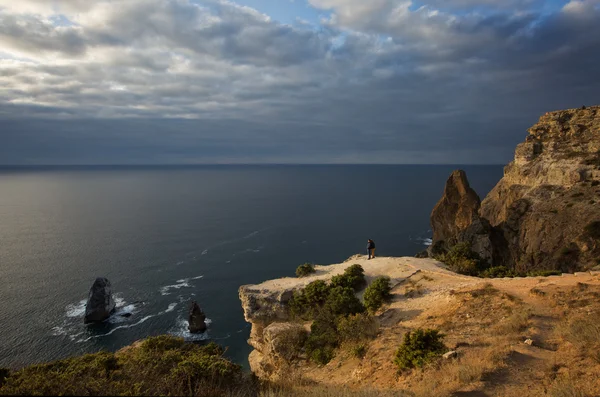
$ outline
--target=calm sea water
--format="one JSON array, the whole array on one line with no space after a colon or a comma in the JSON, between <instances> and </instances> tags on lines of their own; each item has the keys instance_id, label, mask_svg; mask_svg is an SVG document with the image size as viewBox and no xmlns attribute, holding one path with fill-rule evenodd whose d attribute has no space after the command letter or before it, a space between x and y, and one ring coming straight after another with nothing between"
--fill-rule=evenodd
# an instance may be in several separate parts
<instances>
[{"instance_id":1,"label":"calm sea water","mask_svg":"<svg viewBox=\"0 0 600 397\"><path fill-rule=\"evenodd\" d=\"M186 331L186 316L190 299L197 299L211 321L208 333L195 339L208 338L228 347L228 356L239 363L247 364L249 325L245 323L237 292L240 285L293 275L296 267L305 261L323 264L337 263L364 250L368 237L376 241L379 256L413 255L424 248L424 240L430 237L429 214L442 193L445 181L455 166L204 166L198 167L0 168L0 366L16 367L104 349L113 351L142 338L166 333L193 339ZM109 277L117 297L118 313L101 326L85 326L82 319L87 292L97 276ZM502 166L464 166L473 188L483 197L502 176ZM118 314L132 313L128 319Z\"/></svg>"}]
</instances>

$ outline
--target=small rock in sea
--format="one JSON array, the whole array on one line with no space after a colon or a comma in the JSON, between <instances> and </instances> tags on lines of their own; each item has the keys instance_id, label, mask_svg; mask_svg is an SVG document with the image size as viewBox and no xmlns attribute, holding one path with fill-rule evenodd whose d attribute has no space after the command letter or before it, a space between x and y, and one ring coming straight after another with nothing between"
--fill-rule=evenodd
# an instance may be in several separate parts
<instances>
[{"instance_id":1,"label":"small rock in sea","mask_svg":"<svg viewBox=\"0 0 600 397\"><path fill-rule=\"evenodd\" d=\"M450 351L444 354L443 357L445 359L450 359L458 357L458 352L453 350L454 351Z\"/></svg>"},{"instance_id":2,"label":"small rock in sea","mask_svg":"<svg viewBox=\"0 0 600 397\"><path fill-rule=\"evenodd\" d=\"M122 317L127 317L127 318L132 316L132 313L123 313L119 315Z\"/></svg>"},{"instance_id":3,"label":"small rock in sea","mask_svg":"<svg viewBox=\"0 0 600 397\"><path fill-rule=\"evenodd\" d=\"M206 331L207 327L205 321L206 317L204 313L197 303L196 301L192 301L190 306L188 322L188 329L190 333L201 333Z\"/></svg>"},{"instance_id":4,"label":"small rock in sea","mask_svg":"<svg viewBox=\"0 0 600 397\"><path fill-rule=\"evenodd\" d=\"M524 343L530 346L534 345L532 344L534 343L532 339L529 338L525 340Z\"/></svg>"},{"instance_id":5,"label":"small rock in sea","mask_svg":"<svg viewBox=\"0 0 600 397\"><path fill-rule=\"evenodd\" d=\"M115 303L112 294L112 290L110 281L102 277L98 277L90 289L86 306L84 321L84 323L88 323L101 322L107 319L115 310Z\"/></svg>"}]
</instances>

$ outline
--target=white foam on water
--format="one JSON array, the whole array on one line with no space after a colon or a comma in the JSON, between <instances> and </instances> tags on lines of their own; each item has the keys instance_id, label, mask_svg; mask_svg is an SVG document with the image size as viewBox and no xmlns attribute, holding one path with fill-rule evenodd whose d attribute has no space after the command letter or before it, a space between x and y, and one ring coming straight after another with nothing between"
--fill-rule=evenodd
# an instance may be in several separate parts
<instances>
[{"instance_id":1,"label":"white foam on water","mask_svg":"<svg viewBox=\"0 0 600 397\"><path fill-rule=\"evenodd\" d=\"M189 283L189 279L183 279L181 280L177 280L178 284L164 286L160 288L161 295L165 296L171 294L170 290L173 289L178 289L186 287L190 287Z\"/></svg>"},{"instance_id":2,"label":"white foam on water","mask_svg":"<svg viewBox=\"0 0 600 397\"><path fill-rule=\"evenodd\" d=\"M194 334L190 333L188 327L189 324L187 320L178 317L176 328L169 334L180 337L183 337L185 341L194 341L207 340L210 338L207 331L202 333ZM205 320L206 325L209 326L212 322L208 317Z\"/></svg>"},{"instance_id":3,"label":"white foam on water","mask_svg":"<svg viewBox=\"0 0 600 397\"><path fill-rule=\"evenodd\" d=\"M87 301L88 300L84 299L79 302L79 303L67 305L65 309L66 311L66 316L69 317L79 317L84 315L85 313L86 305Z\"/></svg>"},{"instance_id":4,"label":"white foam on water","mask_svg":"<svg viewBox=\"0 0 600 397\"><path fill-rule=\"evenodd\" d=\"M192 280L195 280L200 279L204 277L205 276L201 275L199 276L193 277Z\"/></svg>"},{"instance_id":5,"label":"white foam on water","mask_svg":"<svg viewBox=\"0 0 600 397\"><path fill-rule=\"evenodd\" d=\"M68 332L64 327L58 326L52 328L52 333L50 333L54 336L68 335Z\"/></svg>"},{"instance_id":6,"label":"white foam on water","mask_svg":"<svg viewBox=\"0 0 600 397\"><path fill-rule=\"evenodd\" d=\"M120 303L115 311L106 321L112 324L126 322L130 320L129 316L123 316L126 314L132 315L137 312L137 306L134 304L123 305L126 303L123 299L119 299Z\"/></svg>"},{"instance_id":7,"label":"white foam on water","mask_svg":"<svg viewBox=\"0 0 600 397\"><path fill-rule=\"evenodd\" d=\"M171 303L165 311L158 313L161 314L171 312L174 310L177 305L177 303Z\"/></svg>"},{"instance_id":8,"label":"white foam on water","mask_svg":"<svg viewBox=\"0 0 600 397\"><path fill-rule=\"evenodd\" d=\"M143 323L149 319L156 316L157 315L149 315L144 317L136 323L128 325L124 325L116 327L111 330L105 334L91 336L85 339L78 340L77 343L84 342L86 342L92 339L97 338L108 336L120 329L125 329L134 327Z\"/></svg>"},{"instance_id":9,"label":"white foam on water","mask_svg":"<svg viewBox=\"0 0 600 397\"><path fill-rule=\"evenodd\" d=\"M176 265L180 265L186 262L182 261L180 261L176 263Z\"/></svg>"},{"instance_id":10,"label":"white foam on water","mask_svg":"<svg viewBox=\"0 0 600 397\"><path fill-rule=\"evenodd\" d=\"M177 283L185 283L189 281L189 279L179 279L181 280L176 280Z\"/></svg>"},{"instance_id":11,"label":"white foam on water","mask_svg":"<svg viewBox=\"0 0 600 397\"><path fill-rule=\"evenodd\" d=\"M423 241L423 245L428 246L432 245L432 239L430 238L424 238Z\"/></svg>"},{"instance_id":12,"label":"white foam on water","mask_svg":"<svg viewBox=\"0 0 600 397\"><path fill-rule=\"evenodd\" d=\"M208 253L208 249L206 249L202 251L201 255L206 255Z\"/></svg>"}]
</instances>

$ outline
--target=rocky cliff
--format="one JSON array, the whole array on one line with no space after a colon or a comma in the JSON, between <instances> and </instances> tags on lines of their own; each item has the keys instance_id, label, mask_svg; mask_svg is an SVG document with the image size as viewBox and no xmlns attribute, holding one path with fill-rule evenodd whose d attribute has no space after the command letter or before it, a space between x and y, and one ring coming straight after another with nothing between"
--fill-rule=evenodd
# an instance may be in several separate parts
<instances>
[{"instance_id":1,"label":"rocky cliff","mask_svg":"<svg viewBox=\"0 0 600 397\"><path fill-rule=\"evenodd\" d=\"M600 250L600 106L547 113L531 128L525 141L517 146L514 160L504 168L504 176L479 206L478 199L469 189L465 174L455 173L450 177L442 199L432 214L432 224L434 231L434 243L468 241L473 244L473 249L495 265L504 265L519 271L538 269L555 269L571 271L597 266Z\"/></svg>"}]
</instances>

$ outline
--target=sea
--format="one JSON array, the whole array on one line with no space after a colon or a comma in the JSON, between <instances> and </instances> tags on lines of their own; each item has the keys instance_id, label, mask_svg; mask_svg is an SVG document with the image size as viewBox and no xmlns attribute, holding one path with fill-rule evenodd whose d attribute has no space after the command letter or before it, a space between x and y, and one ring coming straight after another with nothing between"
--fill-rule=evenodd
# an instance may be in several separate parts
<instances>
[{"instance_id":1,"label":"sea","mask_svg":"<svg viewBox=\"0 0 600 397\"><path fill-rule=\"evenodd\" d=\"M146 337L168 333L194 342L213 341L226 348L226 356L247 368L249 324L245 322L238 295L239 286L293 275L297 266L304 263L327 264L340 263L352 255L365 252L367 238L375 240L378 256L412 256L426 248L432 236L428 217L443 191L445 182L453 169L465 169L471 185L483 198L502 177L502 166L412 165L307 165L147 166L0 167L0 367L19 368L23 366L103 350L114 351ZM83 318L88 291L97 277L109 278L118 309L107 321L98 325L84 325ZM197 301L208 317L208 332L196 336L187 332L187 315L191 300Z\"/></svg>"}]
</instances>

